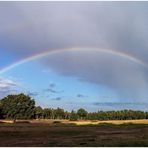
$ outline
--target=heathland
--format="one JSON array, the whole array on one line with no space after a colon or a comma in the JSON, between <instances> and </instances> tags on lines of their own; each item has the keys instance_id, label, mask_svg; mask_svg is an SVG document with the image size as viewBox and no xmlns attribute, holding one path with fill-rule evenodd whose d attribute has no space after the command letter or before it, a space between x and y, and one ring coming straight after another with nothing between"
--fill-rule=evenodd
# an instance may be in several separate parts
<instances>
[{"instance_id":1,"label":"heathland","mask_svg":"<svg viewBox=\"0 0 148 148\"><path fill-rule=\"evenodd\" d=\"M109 111L105 111L89 112L82 108L75 111L68 112L63 109L59 108L55 109L51 108L42 108L39 106L35 106L35 101L28 96L21 94L16 95L10 95L0 100L0 146L18 146L16 147L25 146L37 146L35 147L42 146L66 146L82 147L85 146L121 146L148 146L148 112L140 111L129 110Z\"/></svg>"},{"instance_id":2,"label":"heathland","mask_svg":"<svg viewBox=\"0 0 148 148\"><path fill-rule=\"evenodd\" d=\"M134 120L123 121L105 121L98 123L100 121L78 121L56 120L48 120L42 119L40 120L28 120L22 121L19 120L14 123L4 123L4 119L0 124L0 146L18 146L16 147L25 146L30 146L30 147L34 146L38 147L39 146L52 146L56 147L63 146L67 147L72 146L76 147L91 146L95 147L96 146L133 146L148 146L148 120L138 120L134 121Z\"/></svg>"}]
</instances>

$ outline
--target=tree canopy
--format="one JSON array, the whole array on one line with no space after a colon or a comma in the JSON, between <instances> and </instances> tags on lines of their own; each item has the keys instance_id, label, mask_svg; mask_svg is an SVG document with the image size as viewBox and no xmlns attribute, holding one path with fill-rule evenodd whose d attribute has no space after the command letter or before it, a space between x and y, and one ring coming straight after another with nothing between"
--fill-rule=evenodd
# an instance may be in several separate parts
<instances>
[{"instance_id":1,"label":"tree canopy","mask_svg":"<svg viewBox=\"0 0 148 148\"><path fill-rule=\"evenodd\" d=\"M72 110L71 112L65 111L64 109L60 108L59 107L55 109L53 108L43 108L40 106L35 106L35 101L30 97L27 95L20 93L22 94L13 95L9 95L1 100L0 101L0 119L14 119L12 120L19 119L33 119L31 118L38 119L60 119L77 120L81 119L82 120L121 120L144 119L148 119L148 112L132 110L128 110L108 111L107 111L87 112L85 109L81 108L76 111Z\"/></svg>"},{"instance_id":2,"label":"tree canopy","mask_svg":"<svg viewBox=\"0 0 148 148\"><path fill-rule=\"evenodd\" d=\"M85 119L87 115L87 111L85 109L81 108L77 111L77 113L80 119Z\"/></svg>"},{"instance_id":3,"label":"tree canopy","mask_svg":"<svg viewBox=\"0 0 148 148\"><path fill-rule=\"evenodd\" d=\"M1 100L1 106L2 112L4 117L10 119L30 119L34 117L34 111L35 105L35 101L32 99L27 95L21 94L17 94L19 95L9 95Z\"/></svg>"}]
</instances>

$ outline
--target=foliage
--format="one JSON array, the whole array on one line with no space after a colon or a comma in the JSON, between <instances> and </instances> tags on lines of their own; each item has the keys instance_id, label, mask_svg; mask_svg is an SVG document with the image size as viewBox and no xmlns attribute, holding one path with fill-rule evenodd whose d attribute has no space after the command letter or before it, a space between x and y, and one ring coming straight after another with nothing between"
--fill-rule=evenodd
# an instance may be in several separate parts
<instances>
[{"instance_id":1,"label":"foliage","mask_svg":"<svg viewBox=\"0 0 148 148\"><path fill-rule=\"evenodd\" d=\"M58 108L55 110L55 117L58 119L63 119L64 117L64 109Z\"/></svg>"},{"instance_id":2,"label":"foliage","mask_svg":"<svg viewBox=\"0 0 148 148\"><path fill-rule=\"evenodd\" d=\"M72 120L74 121L79 119L88 120L123 120L142 119L148 119L148 112L140 111L129 110L109 111L88 112L85 109L81 108L76 111L76 112L72 110L71 112L65 111L61 108L54 109L52 108L43 108L40 106L35 107L35 101L30 98L30 97L23 94L20 94L16 95L9 95L1 100L0 101L0 119L4 118L15 119L29 119L33 118L38 119L65 119Z\"/></svg>"},{"instance_id":3,"label":"foliage","mask_svg":"<svg viewBox=\"0 0 148 148\"><path fill-rule=\"evenodd\" d=\"M1 99L0 102L0 119L4 118L3 117L2 108L1 103Z\"/></svg>"},{"instance_id":4,"label":"foliage","mask_svg":"<svg viewBox=\"0 0 148 148\"><path fill-rule=\"evenodd\" d=\"M44 108L43 111L43 118L48 119L50 119L52 114L52 109L48 108Z\"/></svg>"},{"instance_id":5,"label":"foliage","mask_svg":"<svg viewBox=\"0 0 148 148\"><path fill-rule=\"evenodd\" d=\"M77 111L77 115L79 116L79 119L85 119L87 115L87 111L85 109L81 108Z\"/></svg>"},{"instance_id":6,"label":"foliage","mask_svg":"<svg viewBox=\"0 0 148 148\"><path fill-rule=\"evenodd\" d=\"M77 121L78 120L78 116L76 112L72 110L70 114L70 121Z\"/></svg>"},{"instance_id":7,"label":"foliage","mask_svg":"<svg viewBox=\"0 0 148 148\"><path fill-rule=\"evenodd\" d=\"M35 107L35 117L36 119L43 118L43 110L40 106L36 106L38 107Z\"/></svg>"},{"instance_id":8,"label":"foliage","mask_svg":"<svg viewBox=\"0 0 148 148\"><path fill-rule=\"evenodd\" d=\"M9 95L1 100L1 104L2 112L3 113L5 118L14 119L29 119L33 118L34 114L35 101L30 98L30 97L23 94L19 94L17 95Z\"/></svg>"}]
</instances>

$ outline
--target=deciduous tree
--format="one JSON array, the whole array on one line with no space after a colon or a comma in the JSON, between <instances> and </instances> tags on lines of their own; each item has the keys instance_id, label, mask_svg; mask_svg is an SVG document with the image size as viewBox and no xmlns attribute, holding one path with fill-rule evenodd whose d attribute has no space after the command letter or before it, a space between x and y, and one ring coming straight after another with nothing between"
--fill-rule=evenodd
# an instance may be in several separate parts
<instances>
[{"instance_id":1,"label":"deciduous tree","mask_svg":"<svg viewBox=\"0 0 148 148\"><path fill-rule=\"evenodd\" d=\"M81 108L77 111L77 113L80 119L85 119L87 115L87 111L85 109Z\"/></svg>"},{"instance_id":2,"label":"deciduous tree","mask_svg":"<svg viewBox=\"0 0 148 148\"><path fill-rule=\"evenodd\" d=\"M9 95L1 100L1 104L2 112L3 113L5 118L14 119L14 120L19 119L30 119L34 117L34 111L35 105L35 101L28 96L28 95L23 94L20 94L16 95Z\"/></svg>"}]
</instances>

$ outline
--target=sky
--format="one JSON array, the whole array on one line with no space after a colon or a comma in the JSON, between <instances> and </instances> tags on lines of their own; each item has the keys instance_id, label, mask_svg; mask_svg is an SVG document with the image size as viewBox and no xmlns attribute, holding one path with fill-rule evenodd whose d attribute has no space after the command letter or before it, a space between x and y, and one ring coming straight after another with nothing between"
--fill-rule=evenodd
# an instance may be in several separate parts
<instances>
[{"instance_id":1,"label":"sky","mask_svg":"<svg viewBox=\"0 0 148 148\"><path fill-rule=\"evenodd\" d=\"M1 2L0 3L0 99L10 94L24 93L35 99L37 105L54 108L59 107L69 111L73 109L84 108L89 111L130 109L139 110L148 110L148 40L148 2L103 2L99 1L93 2L65 2L55 2L51 1L37 2Z\"/></svg>"}]
</instances>

